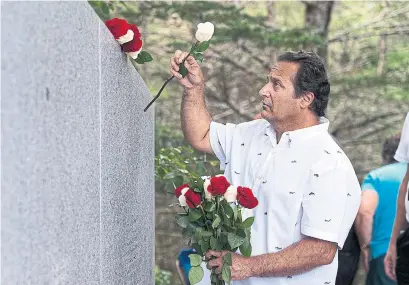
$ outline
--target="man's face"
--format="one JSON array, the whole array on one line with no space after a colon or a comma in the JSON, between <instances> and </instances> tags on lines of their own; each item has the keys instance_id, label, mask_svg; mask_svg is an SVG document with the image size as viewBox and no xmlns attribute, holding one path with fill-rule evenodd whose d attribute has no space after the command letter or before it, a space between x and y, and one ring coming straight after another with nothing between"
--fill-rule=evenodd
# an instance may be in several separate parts
<instances>
[{"instance_id":1,"label":"man's face","mask_svg":"<svg viewBox=\"0 0 409 285\"><path fill-rule=\"evenodd\" d=\"M269 122L280 122L290 120L299 114L301 110L300 102L302 98L295 98L293 82L297 73L298 67L297 63L287 62L279 62L273 66L268 76L268 83L261 89L259 93L262 97L262 106L263 110L261 116Z\"/></svg>"}]
</instances>

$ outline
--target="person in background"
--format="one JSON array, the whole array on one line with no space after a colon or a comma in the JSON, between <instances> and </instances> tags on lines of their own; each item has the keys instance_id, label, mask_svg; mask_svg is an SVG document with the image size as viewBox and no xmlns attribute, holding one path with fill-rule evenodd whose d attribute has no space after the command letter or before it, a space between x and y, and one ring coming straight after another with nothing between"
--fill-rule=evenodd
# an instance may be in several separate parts
<instances>
[{"instance_id":1,"label":"person in background","mask_svg":"<svg viewBox=\"0 0 409 285\"><path fill-rule=\"evenodd\" d=\"M383 166L371 171L365 178L362 184L362 196L361 203L355 223L355 227L358 237L361 249L365 270L367 273L366 285L394 285L397 283L386 275L383 263L389 244L396 211L396 201L398 194L400 185L405 175L407 168L407 163L399 163L394 159L394 155L398 147L400 139L400 133L385 140L382 152Z\"/></svg>"},{"instance_id":2,"label":"person in background","mask_svg":"<svg viewBox=\"0 0 409 285\"><path fill-rule=\"evenodd\" d=\"M388 277L394 280L397 280L398 285L409 285L409 202L408 191L409 167L400 186L397 202L397 209L393 229L388 250L384 260L385 271ZM409 163L409 112L406 117L402 131L400 143L394 157L397 161Z\"/></svg>"}]
</instances>

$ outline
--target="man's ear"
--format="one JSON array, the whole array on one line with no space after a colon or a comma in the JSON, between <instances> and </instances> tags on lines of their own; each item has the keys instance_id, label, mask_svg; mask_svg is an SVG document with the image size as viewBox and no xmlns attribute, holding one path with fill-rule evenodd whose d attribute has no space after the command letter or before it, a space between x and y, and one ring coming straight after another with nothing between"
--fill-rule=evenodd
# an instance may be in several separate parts
<instances>
[{"instance_id":1,"label":"man's ear","mask_svg":"<svg viewBox=\"0 0 409 285\"><path fill-rule=\"evenodd\" d=\"M303 94L301 100L301 107L302 109L309 108L312 104L315 98L315 97L314 93L310 92L307 92Z\"/></svg>"}]
</instances>

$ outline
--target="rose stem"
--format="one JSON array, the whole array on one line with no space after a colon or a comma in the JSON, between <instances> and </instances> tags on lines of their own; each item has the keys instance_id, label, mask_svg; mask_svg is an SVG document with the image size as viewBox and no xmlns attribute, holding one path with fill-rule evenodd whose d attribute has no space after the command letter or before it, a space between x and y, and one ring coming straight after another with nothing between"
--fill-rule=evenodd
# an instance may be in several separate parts
<instances>
[{"instance_id":1,"label":"rose stem","mask_svg":"<svg viewBox=\"0 0 409 285\"><path fill-rule=\"evenodd\" d=\"M145 108L144 111L145 113L153 103L158 99L166 85L176 76L172 75L171 77L167 79L161 88L158 93ZM181 65L183 65L188 57L189 57L196 46L198 42L196 42L192 47L189 53L182 62Z\"/></svg>"}]
</instances>

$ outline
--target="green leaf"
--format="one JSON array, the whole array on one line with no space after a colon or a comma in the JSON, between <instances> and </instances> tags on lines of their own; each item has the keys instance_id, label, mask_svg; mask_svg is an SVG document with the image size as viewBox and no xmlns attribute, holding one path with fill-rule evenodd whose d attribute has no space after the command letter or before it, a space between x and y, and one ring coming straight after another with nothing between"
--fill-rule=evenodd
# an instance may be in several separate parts
<instances>
[{"instance_id":1,"label":"green leaf","mask_svg":"<svg viewBox=\"0 0 409 285\"><path fill-rule=\"evenodd\" d=\"M204 210L207 212L213 212L216 208L216 204L211 202L206 202L204 206Z\"/></svg>"},{"instance_id":2,"label":"green leaf","mask_svg":"<svg viewBox=\"0 0 409 285\"><path fill-rule=\"evenodd\" d=\"M214 229L218 227L221 221L221 219L219 215L215 214L215 218L212 224L212 228Z\"/></svg>"},{"instance_id":3,"label":"green leaf","mask_svg":"<svg viewBox=\"0 0 409 285\"><path fill-rule=\"evenodd\" d=\"M177 221L178 225L182 227L183 228L187 228L188 224L189 224L189 220L187 216L182 216L178 218L177 217Z\"/></svg>"},{"instance_id":4,"label":"green leaf","mask_svg":"<svg viewBox=\"0 0 409 285\"><path fill-rule=\"evenodd\" d=\"M153 59L153 58L150 53L149 53L145 51L141 51L138 55L137 59L136 60L137 63L141 64L152 61Z\"/></svg>"},{"instance_id":5,"label":"green leaf","mask_svg":"<svg viewBox=\"0 0 409 285\"><path fill-rule=\"evenodd\" d=\"M210 248L214 250L216 249L217 243L217 239L212 236L210 239Z\"/></svg>"},{"instance_id":6,"label":"green leaf","mask_svg":"<svg viewBox=\"0 0 409 285\"><path fill-rule=\"evenodd\" d=\"M184 64L181 63L179 66L179 73L183 76L181 77L185 77L188 73L188 71L184 65Z\"/></svg>"},{"instance_id":7,"label":"green leaf","mask_svg":"<svg viewBox=\"0 0 409 285\"><path fill-rule=\"evenodd\" d=\"M243 256L248 257L250 257L251 256L252 248L251 244L246 241L238 248L240 248L240 252L241 252Z\"/></svg>"},{"instance_id":8,"label":"green leaf","mask_svg":"<svg viewBox=\"0 0 409 285\"><path fill-rule=\"evenodd\" d=\"M233 233L228 233L227 238L228 238L228 242L231 248L239 247L245 240L245 238L237 235Z\"/></svg>"},{"instance_id":9,"label":"green leaf","mask_svg":"<svg viewBox=\"0 0 409 285\"><path fill-rule=\"evenodd\" d=\"M212 237L213 234L211 232L207 231L203 231L202 233L201 231L201 236L204 237Z\"/></svg>"},{"instance_id":10,"label":"green leaf","mask_svg":"<svg viewBox=\"0 0 409 285\"><path fill-rule=\"evenodd\" d=\"M201 53L196 52L192 52L192 56L198 61L203 62L203 54Z\"/></svg>"},{"instance_id":11,"label":"green leaf","mask_svg":"<svg viewBox=\"0 0 409 285\"><path fill-rule=\"evenodd\" d=\"M206 241L202 239L198 241L198 243L200 246L202 252L204 253L208 251L209 247L210 247L209 242Z\"/></svg>"},{"instance_id":12,"label":"green leaf","mask_svg":"<svg viewBox=\"0 0 409 285\"><path fill-rule=\"evenodd\" d=\"M229 203L225 200L224 199L221 203L224 210L226 214L229 218L232 218L234 216L234 212L232 208Z\"/></svg>"},{"instance_id":13,"label":"green leaf","mask_svg":"<svg viewBox=\"0 0 409 285\"><path fill-rule=\"evenodd\" d=\"M195 209L190 209L188 216L189 220L192 222L197 221L195 220L201 219L199 218L203 215L202 214L199 210Z\"/></svg>"},{"instance_id":14,"label":"green leaf","mask_svg":"<svg viewBox=\"0 0 409 285\"><path fill-rule=\"evenodd\" d=\"M168 173L162 178L166 180L167 179L172 179L176 177L176 175L174 172L170 172Z\"/></svg>"},{"instance_id":15,"label":"green leaf","mask_svg":"<svg viewBox=\"0 0 409 285\"><path fill-rule=\"evenodd\" d=\"M202 255L203 255L203 253L201 249L201 247L198 243L194 243L190 246L194 249L195 249L197 254Z\"/></svg>"},{"instance_id":16,"label":"green leaf","mask_svg":"<svg viewBox=\"0 0 409 285\"><path fill-rule=\"evenodd\" d=\"M251 227L254 221L254 217L250 217L248 218L243 222L239 224L238 223L238 227L242 229L249 228Z\"/></svg>"},{"instance_id":17,"label":"green leaf","mask_svg":"<svg viewBox=\"0 0 409 285\"><path fill-rule=\"evenodd\" d=\"M189 254L190 264L192 266L198 266L200 265L202 260L200 255L196 254Z\"/></svg>"},{"instance_id":18,"label":"green leaf","mask_svg":"<svg viewBox=\"0 0 409 285\"><path fill-rule=\"evenodd\" d=\"M198 188L194 188L194 192L199 193L203 192L202 191L202 190Z\"/></svg>"},{"instance_id":19,"label":"green leaf","mask_svg":"<svg viewBox=\"0 0 409 285\"><path fill-rule=\"evenodd\" d=\"M232 265L232 255L231 253L227 253L227 254L223 256L223 263L224 263L230 266Z\"/></svg>"},{"instance_id":20,"label":"green leaf","mask_svg":"<svg viewBox=\"0 0 409 285\"><path fill-rule=\"evenodd\" d=\"M202 42L198 45L196 46L194 50L197 52L204 52L209 46L209 41L205 41L203 42Z\"/></svg>"},{"instance_id":21,"label":"green leaf","mask_svg":"<svg viewBox=\"0 0 409 285\"><path fill-rule=\"evenodd\" d=\"M223 264L222 271L222 277L224 281L228 284L230 284L231 280L231 271L230 266L229 266L225 264Z\"/></svg>"},{"instance_id":22,"label":"green leaf","mask_svg":"<svg viewBox=\"0 0 409 285\"><path fill-rule=\"evenodd\" d=\"M189 271L188 277L191 285L193 285L199 283L202 279L204 275L204 272L202 268L203 267L197 266L193 267L191 267L191 269Z\"/></svg>"},{"instance_id":23,"label":"green leaf","mask_svg":"<svg viewBox=\"0 0 409 285\"><path fill-rule=\"evenodd\" d=\"M199 239L202 237L202 233L204 230L204 228L202 227L197 227L195 231L195 234L198 240Z\"/></svg>"}]
</instances>

